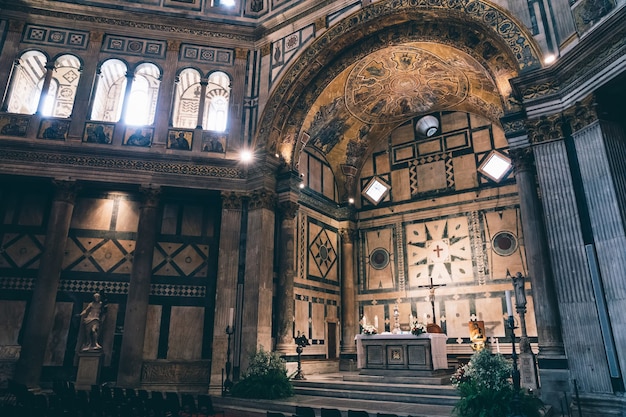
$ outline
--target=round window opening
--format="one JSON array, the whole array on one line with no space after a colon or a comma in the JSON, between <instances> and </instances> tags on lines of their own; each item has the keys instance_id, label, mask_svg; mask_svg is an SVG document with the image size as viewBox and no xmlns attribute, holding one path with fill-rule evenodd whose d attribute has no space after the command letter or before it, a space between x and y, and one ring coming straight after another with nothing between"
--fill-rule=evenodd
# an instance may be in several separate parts
<instances>
[{"instance_id":1,"label":"round window opening","mask_svg":"<svg viewBox=\"0 0 626 417\"><path fill-rule=\"evenodd\" d=\"M497 233L494 237L492 241L492 245L494 250L498 255L505 256L509 256L517 250L518 246L518 242L516 237L511 233L507 231L502 231Z\"/></svg>"},{"instance_id":2,"label":"round window opening","mask_svg":"<svg viewBox=\"0 0 626 417\"><path fill-rule=\"evenodd\" d=\"M377 248L371 252L370 257L370 264L373 268L378 270L383 269L388 266L390 257L389 253L386 249L382 248Z\"/></svg>"}]
</instances>

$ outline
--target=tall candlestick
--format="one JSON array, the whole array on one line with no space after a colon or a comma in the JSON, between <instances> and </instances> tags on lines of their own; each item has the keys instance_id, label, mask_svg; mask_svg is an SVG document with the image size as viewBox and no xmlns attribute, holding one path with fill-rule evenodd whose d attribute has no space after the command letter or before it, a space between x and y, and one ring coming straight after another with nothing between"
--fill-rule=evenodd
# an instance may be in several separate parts
<instances>
[{"instance_id":1,"label":"tall candlestick","mask_svg":"<svg viewBox=\"0 0 626 417\"><path fill-rule=\"evenodd\" d=\"M228 325L231 327L233 327L234 321L234 308L231 307L229 311L229 318Z\"/></svg>"},{"instance_id":2,"label":"tall candlestick","mask_svg":"<svg viewBox=\"0 0 626 417\"><path fill-rule=\"evenodd\" d=\"M363 315L362 324L364 327L367 323L367 320L365 315Z\"/></svg>"},{"instance_id":3,"label":"tall candlestick","mask_svg":"<svg viewBox=\"0 0 626 417\"><path fill-rule=\"evenodd\" d=\"M513 312L511 296L511 291L506 289L505 294L507 309L507 314L509 317L513 316Z\"/></svg>"},{"instance_id":4,"label":"tall candlestick","mask_svg":"<svg viewBox=\"0 0 626 417\"><path fill-rule=\"evenodd\" d=\"M374 327L377 328L378 328L378 317L376 314L374 321Z\"/></svg>"}]
</instances>

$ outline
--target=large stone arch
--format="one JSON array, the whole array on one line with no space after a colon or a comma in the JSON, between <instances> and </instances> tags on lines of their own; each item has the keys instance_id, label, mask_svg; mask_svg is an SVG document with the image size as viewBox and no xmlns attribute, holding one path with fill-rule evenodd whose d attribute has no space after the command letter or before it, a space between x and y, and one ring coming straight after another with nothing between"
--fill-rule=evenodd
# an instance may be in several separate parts
<instances>
[{"instance_id":1,"label":"large stone arch","mask_svg":"<svg viewBox=\"0 0 626 417\"><path fill-rule=\"evenodd\" d=\"M275 87L263 112L255 140L255 146L282 155L289 164L296 165L302 145L302 127L314 103L332 81L343 71L361 59L384 48L412 43L437 44L456 50L484 69L485 77L491 79L491 86L497 90L498 100L475 104L480 113L495 121L506 111L515 109L517 105L507 81L523 72L541 67L540 54L530 35L522 25L504 11L489 3L481 1L439 0L383 0L360 10L330 28L302 52ZM467 103L455 110L468 110ZM382 135L390 130L380 129L377 134Z\"/></svg>"}]
</instances>

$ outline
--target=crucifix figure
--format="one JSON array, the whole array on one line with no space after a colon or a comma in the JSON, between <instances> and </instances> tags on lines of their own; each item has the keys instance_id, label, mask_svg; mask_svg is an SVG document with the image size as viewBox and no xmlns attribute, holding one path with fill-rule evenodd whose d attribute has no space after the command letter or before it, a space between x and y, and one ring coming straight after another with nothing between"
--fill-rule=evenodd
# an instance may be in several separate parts
<instances>
[{"instance_id":1,"label":"crucifix figure","mask_svg":"<svg viewBox=\"0 0 626 417\"><path fill-rule=\"evenodd\" d=\"M417 287L420 288L427 288L429 289L429 293L428 300L430 301L432 310L433 320L433 324L437 325L436 324L435 302L435 289L439 287L445 286L447 284L436 284L438 285L433 284L433 279L431 275L430 278L430 285L426 286L427 285L421 285Z\"/></svg>"}]
</instances>

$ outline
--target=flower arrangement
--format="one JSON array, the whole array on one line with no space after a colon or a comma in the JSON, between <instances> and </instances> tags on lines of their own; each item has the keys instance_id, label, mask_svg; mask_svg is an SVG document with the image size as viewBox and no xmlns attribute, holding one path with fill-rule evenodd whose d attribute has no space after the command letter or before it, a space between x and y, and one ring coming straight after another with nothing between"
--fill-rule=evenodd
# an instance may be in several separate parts
<instances>
[{"instance_id":1,"label":"flower arrangement","mask_svg":"<svg viewBox=\"0 0 626 417\"><path fill-rule=\"evenodd\" d=\"M469 362L458 368L451 377L451 381L460 393L461 398L454 408L453 416L461 417L498 417L511 415L512 407L516 393L510 379L512 366L501 354L493 354L487 349L482 349L473 354ZM526 417L540 417L541 400L521 389L517 394L519 399L520 410Z\"/></svg>"},{"instance_id":2,"label":"flower arrangement","mask_svg":"<svg viewBox=\"0 0 626 417\"><path fill-rule=\"evenodd\" d=\"M411 325L411 333L416 336L420 336L419 335L427 332L427 326L423 323L417 321L413 321Z\"/></svg>"},{"instance_id":3,"label":"flower arrangement","mask_svg":"<svg viewBox=\"0 0 626 417\"><path fill-rule=\"evenodd\" d=\"M366 335L372 335L377 334L377 328L370 324L366 324L362 326L362 333Z\"/></svg>"}]
</instances>

